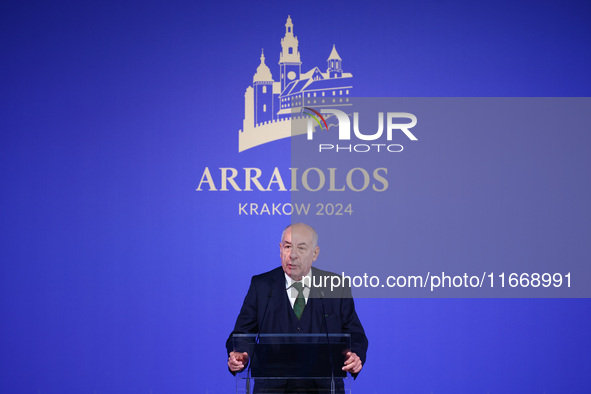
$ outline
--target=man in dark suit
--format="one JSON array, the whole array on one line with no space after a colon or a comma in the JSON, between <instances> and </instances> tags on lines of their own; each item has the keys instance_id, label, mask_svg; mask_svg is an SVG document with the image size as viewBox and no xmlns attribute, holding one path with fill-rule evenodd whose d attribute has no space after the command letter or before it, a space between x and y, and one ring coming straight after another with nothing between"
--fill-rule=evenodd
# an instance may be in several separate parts
<instances>
[{"instance_id":1,"label":"man in dark suit","mask_svg":"<svg viewBox=\"0 0 591 394\"><path fill-rule=\"evenodd\" d=\"M226 344L228 355L228 367L231 372L235 373L245 369L249 361L249 353L235 351L232 339L232 334L257 333L349 333L351 337L351 349L345 356L345 361L342 370L351 373L355 378L364 366L368 342L356 312L349 285L340 286L335 289L326 287L327 279L337 275L311 267L318 257L319 252L317 232L311 227L301 222L288 226L283 232L280 247L281 266L271 271L253 277L249 289L232 333ZM310 388L320 390L326 387L326 382L302 381L274 382L273 392L295 392L299 389L311 392ZM265 392L265 383L256 382L255 392ZM337 391L342 391L343 380L337 380ZM320 277L324 279L324 286L317 287Z\"/></svg>"}]
</instances>

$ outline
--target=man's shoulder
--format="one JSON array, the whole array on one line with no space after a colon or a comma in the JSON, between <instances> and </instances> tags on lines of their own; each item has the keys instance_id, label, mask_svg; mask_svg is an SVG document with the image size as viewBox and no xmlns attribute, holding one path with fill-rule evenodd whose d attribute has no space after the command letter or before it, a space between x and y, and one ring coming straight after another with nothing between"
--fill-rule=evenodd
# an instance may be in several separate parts
<instances>
[{"instance_id":1,"label":"man's shoulder","mask_svg":"<svg viewBox=\"0 0 591 394\"><path fill-rule=\"evenodd\" d=\"M256 275L253 276L252 279L253 282L266 282L273 281L279 278L283 275L283 270L281 266L266 272Z\"/></svg>"},{"instance_id":2,"label":"man's shoulder","mask_svg":"<svg viewBox=\"0 0 591 394\"><path fill-rule=\"evenodd\" d=\"M312 273L313 277L312 282L314 287L319 288L323 298L352 298L350 286L351 286L350 281L343 276L330 271L323 270L313 267L312 268Z\"/></svg>"},{"instance_id":3,"label":"man's shoulder","mask_svg":"<svg viewBox=\"0 0 591 394\"><path fill-rule=\"evenodd\" d=\"M318 277L331 277L335 276L340 277L341 275L336 274L336 273L324 270L314 267L312 267L312 275Z\"/></svg>"}]
</instances>

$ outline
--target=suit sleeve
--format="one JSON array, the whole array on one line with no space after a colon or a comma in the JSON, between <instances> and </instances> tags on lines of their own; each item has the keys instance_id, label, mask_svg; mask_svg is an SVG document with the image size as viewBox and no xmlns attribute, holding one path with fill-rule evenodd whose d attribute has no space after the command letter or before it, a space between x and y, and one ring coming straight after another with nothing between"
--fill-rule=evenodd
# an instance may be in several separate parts
<instances>
[{"instance_id":1,"label":"suit sleeve","mask_svg":"<svg viewBox=\"0 0 591 394\"><path fill-rule=\"evenodd\" d=\"M254 277L251 281L250 286L236 321L235 326L226 343L227 352L228 354L234 350L241 351L241 349L234 349L232 337L233 334L239 334L258 333L258 318L257 320L258 312L257 295L255 283L254 282Z\"/></svg>"},{"instance_id":2,"label":"suit sleeve","mask_svg":"<svg viewBox=\"0 0 591 394\"><path fill-rule=\"evenodd\" d=\"M356 312L353 298L351 296L342 299L341 304L342 328L343 332L351 334L351 351L357 354L360 358L364 366L365 364L368 345L368 340L365 334L365 332Z\"/></svg>"}]
</instances>

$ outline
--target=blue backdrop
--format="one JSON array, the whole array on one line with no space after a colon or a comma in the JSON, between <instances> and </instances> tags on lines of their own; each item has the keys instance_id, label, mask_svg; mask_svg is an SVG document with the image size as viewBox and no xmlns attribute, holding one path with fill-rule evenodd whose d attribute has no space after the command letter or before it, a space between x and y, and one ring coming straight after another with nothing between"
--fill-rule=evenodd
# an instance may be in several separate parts
<instances>
[{"instance_id":1,"label":"blue backdrop","mask_svg":"<svg viewBox=\"0 0 591 394\"><path fill-rule=\"evenodd\" d=\"M234 389L234 378L227 372L224 343L233 326L251 276L277 266L280 231L291 220L284 216L239 216L235 205L241 201L271 198L257 194L195 192L204 167L289 167L289 140L275 142L264 149L237 153L237 132L244 116L244 89L251 83L263 47L272 72L277 76L276 60L287 14L293 19L305 69L323 64L333 43L338 47L345 69L354 74L357 96L480 96L519 97L588 96L591 91L591 6L586 1L504 1L500 2L449 1L357 2L302 2L290 4L259 2L216 3L148 1L2 2L2 52L1 73L2 263L0 267L0 393L229 393ZM360 393L391 392L585 392L591 385L591 301L582 299L358 299L357 309L370 341L367 364L353 388ZM556 132L557 143L568 136ZM289 201L290 195L272 197Z\"/></svg>"}]
</instances>

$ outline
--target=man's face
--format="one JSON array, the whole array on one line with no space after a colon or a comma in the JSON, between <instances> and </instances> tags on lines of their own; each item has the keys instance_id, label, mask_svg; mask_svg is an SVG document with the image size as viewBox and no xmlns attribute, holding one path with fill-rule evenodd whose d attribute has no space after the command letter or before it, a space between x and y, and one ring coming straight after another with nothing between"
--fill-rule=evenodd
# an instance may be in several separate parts
<instances>
[{"instance_id":1,"label":"man's face","mask_svg":"<svg viewBox=\"0 0 591 394\"><path fill-rule=\"evenodd\" d=\"M286 229L280 246L280 251L281 261L284 272L294 280L298 281L310 271L313 262L317 259L319 252L318 246L314 246L313 238L311 229L302 225L294 225Z\"/></svg>"}]
</instances>

